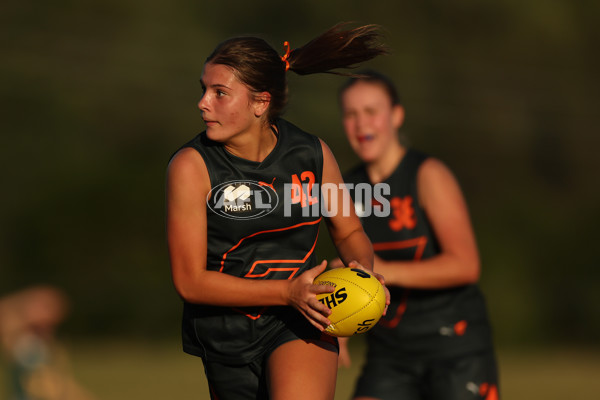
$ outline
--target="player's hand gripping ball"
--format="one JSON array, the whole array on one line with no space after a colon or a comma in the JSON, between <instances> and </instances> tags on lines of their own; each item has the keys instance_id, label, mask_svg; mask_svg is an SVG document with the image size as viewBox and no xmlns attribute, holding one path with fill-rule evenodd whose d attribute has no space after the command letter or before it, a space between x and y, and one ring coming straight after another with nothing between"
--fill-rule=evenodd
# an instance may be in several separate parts
<instances>
[{"instance_id":1,"label":"player's hand gripping ball","mask_svg":"<svg viewBox=\"0 0 600 400\"><path fill-rule=\"evenodd\" d=\"M345 267L328 270L315 278L314 284L335 286L335 292L317 295L318 300L330 308L332 312L328 317L331 323L324 331L333 336L350 336L368 331L379 321L385 308L385 290L379 281L372 275L361 269Z\"/></svg>"}]
</instances>

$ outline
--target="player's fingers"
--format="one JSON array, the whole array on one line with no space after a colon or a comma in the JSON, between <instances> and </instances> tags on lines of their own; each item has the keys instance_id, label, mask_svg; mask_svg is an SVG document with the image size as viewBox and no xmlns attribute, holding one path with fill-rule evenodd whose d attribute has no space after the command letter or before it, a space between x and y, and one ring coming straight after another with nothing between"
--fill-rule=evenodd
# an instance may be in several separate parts
<instances>
[{"instance_id":1,"label":"player's fingers","mask_svg":"<svg viewBox=\"0 0 600 400\"><path fill-rule=\"evenodd\" d=\"M331 323L327 316L331 314L331 310L319 302L317 300L316 303L309 304L309 308L306 313L314 320L322 326L325 327L329 326Z\"/></svg>"},{"instance_id":2,"label":"player's fingers","mask_svg":"<svg viewBox=\"0 0 600 400\"><path fill-rule=\"evenodd\" d=\"M306 277L311 279L311 282L315 278L325 270L327 265L327 261L323 260L320 264L310 269L305 272L304 273Z\"/></svg>"},{"instance_id":3,"label":"player's fingers","mask_svg":"<svg viewBox=\"0 0 600 400\"><path fill-rule=\"evenodd\" d=\"M312 318L311 317L307 312L301 309L300 311L303 316L315 327L320 331L324 331L324 330L326 326L325 326L321 324L317 321Z\"/></svg>"},{"instance_id":4,"label":"player's fingers","mask_svg":"<svg viewBox=\"0 0 600 400\"><path fill-rule=\"evenodd\" d=\"M375 276L385 289L386 293L386 304L389 304L390 302L390 294L385 283L385 279L384 276L378 273L374 272L371 273Z\"/></svg>"},{"instance_id":5,"label":"player's fingers","mask_svg":"<svg viewBox=\"0 0 600 400\"><path fill-rule=\"evenodd\" d=\"M336 288L334 286L322 284L320 285L313 285L311 289L312 293L316 294L315 295L327 293L332 293L334 292Z\"/></svg>"},{"instance_id":6,"label":"player's fingers","mask_svg":"<svg viewBox=\"0 0 600 400\"><path fill-rule=\"evenodd\" d=\"M385 280L384 276L380 274L375 272L371 272L374 277L383 285L385 286Z\"/></svg>"},{"instance_id":7,"label":"player's fingers","mask_svg":"<svg viewBox=\"0 0 600 400\"><path fill-rule=\"evenodd\" d=\"M348 263L348 267L353 268L357 268L369 272L367 273L372 273L372 270L370 270L365 267L357 261L355 260L353 260Z\"/></svg>"},{"instance_id":8,"label":"player's fingers","mask_svg":"<svg viewBox=\"0 0 600 400\"><path fill-rule=\"evenodd\" d=\"M332 312L332 310L314 297L313 297L307 301L307 306L315 313L315 317L321 322L327 325L331 322L327 318Z\"/></svg>"},{"instance_id":9,"label":"player's fingers","mask_svg":"<svg viewBox=\"0 0 600 400\"><path fill-rule=\"evenodd\" d=\"M340 258L337 258L329 262L329 267L333 269L338 268L342 268L345 266Z\"/></svg>"},{"instance_id":10,"label":"player's fingers","mask_svg":"<svg viewBox=\"0 0 600 400\"><path fill-rule=\"evenodd\" d=\"M379 280L383 287L385 291L386 303L386 309L387 311L387 307L390 303L390 292L386 285L385 286L385 281L382 275L376 274L377 275L378 275Z\"/></svg>"},{"instance_id":11,"label":"player's fingers","mask_svg":"<svg viewBox=\"0 0 600 400\"><path fill-rule=\"evenodd\" d=\"M315 298L311 299L307 302L307 303L309 307L325 317L329 316L332 312L331 309L324 304L319 301Z\"/></svg>"},{"instance_id":12,"label":"player's fingers","mask_svg":"<svg viewBox=\"0 0 600 400\"><path fill-rule=\"evenodd\" d=\"M384 276L380 274L373 271L368 270L359 263L354 260L349 263L349 267L354 268L358 268L362 269L371 274L381 283L384 289L386 298L385 307L382 315L386 315L388 307L390 303L390 294L389 290L385 284L385 280Z\"/></svg>"},{"instance_id":13,"label":"player's fingers","mask_svg":"<svg viewBox=\"0 0 600 400\"><path fill-rule=\"evenodd\" d=\"M378 280L382 285L384 289L385 293L386 302L385 303L385 307L382 315L386 315L388 307L390 303L390 294L389 290L385 284L385 280L384 276L378 273L374 272L371 273L378 279Z\"/></svg>"},{"instance_id":14,"label":"player's fingers","mask_svg":"<svg viewBox=\"0 0 600 400\"><path fill-rule=\"evenodd\" d=\"M383 285L386 300L385 301L385 306L383 311L382 316L385 316L387 313L388 307L390 303L390 292L387 286Z\"/></svg>"}]
</instances>

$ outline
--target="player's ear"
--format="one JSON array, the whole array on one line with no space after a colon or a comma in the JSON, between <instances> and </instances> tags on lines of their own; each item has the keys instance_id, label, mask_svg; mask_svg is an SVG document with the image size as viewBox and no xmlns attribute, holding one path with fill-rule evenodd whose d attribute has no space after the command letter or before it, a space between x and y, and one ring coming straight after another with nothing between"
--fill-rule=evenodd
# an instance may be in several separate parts
<instances>
[{"instance_id":1,"label":"player's ear","mask_svg":"<svg viewBox=\"0 0 600 400\"><path fill-rule=\"evenodd\" d=\"M268 109L271 100L271 96L269 92L262 92L254 95L254 113L256 117L261 117Z\"/></svg>"},{"instance_id":2,"label":"player's ear","mask_svg":"<svg viewBox=\"0 0 600 400\"><path fill-rule=\"evenodd\" d=\"M397 104L393 106L392 113L392 123L395 129L399 129L403 124L404 123L405 111L402 105Z\"/></svg>"}]
</instances>

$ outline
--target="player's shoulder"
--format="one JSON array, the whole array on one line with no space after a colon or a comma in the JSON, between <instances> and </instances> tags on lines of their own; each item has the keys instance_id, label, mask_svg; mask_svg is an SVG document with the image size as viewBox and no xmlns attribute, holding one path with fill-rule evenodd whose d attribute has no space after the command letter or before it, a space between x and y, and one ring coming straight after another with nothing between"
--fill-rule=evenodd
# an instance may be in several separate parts
<instances>
[{"instance_id":1,"label":"player's shoulder","mask_svg":"<svg viewBox=\"0 0 600 400\"><path fill-rule=\"evenodd\" d=\"M171 157L167 168L169 176L178 175L193 177L194 176L204 177L206 175L207 171L206 165L202 156L197 149L190 147L182 147Z\"/></svg>"},{"instance_id":2,"label":"player's shoulder","mask_svg":"<svg viewBox=\"0 0 600 400\"><path fill-rule=\"evenodd\" d=\"M430 178L442 178L446 177L453 176L452 172L448 166L440 159L432 156L429 156L421 161L418 172L419 177Z\"/></svg>"},{"instance_id":3,"label":"player's shoulder","mask_svg":"<svg viewBox=\"0 0 600 400\"><path fill-rule=\"evenodd\" d=\"M174 153L169 162L170 166L174 164L179 165L185 165L190 163L192 164L202 159L202 157L199 152L195 148L191 147L182 147Z\"/></svg>"},{"instance_id":4,"label":"player's shoulder","mask_svg":"<svg viewBox=\"0 0 600 400\"><path fill-rule=\"evenodd\" d=\"M445 196L449 193L459 193L460 191L459 183L452 171L443 161L438 158L432 157L428 157L422 164L418 172L417 177L419 196L423 203L425 198L428 198L437 193L439 195Z\"/></svg>"}]
</instances>

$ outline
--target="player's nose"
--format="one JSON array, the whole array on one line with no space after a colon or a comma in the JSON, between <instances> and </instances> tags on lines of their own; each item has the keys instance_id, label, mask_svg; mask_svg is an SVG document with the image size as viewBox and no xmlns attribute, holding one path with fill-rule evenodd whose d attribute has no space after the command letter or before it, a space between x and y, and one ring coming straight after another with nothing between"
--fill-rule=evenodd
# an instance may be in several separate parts
<instances>
[{"instance_id":1,"label":"player's nose","mask_svg":"<svg viewBox=\"0 0 600 400\"><path fill-rule=\"evenodd\" d=\"M208 108L208 101L207 97L209 97L205 94L204 94L199 101L197 105L200 110L202 111L206 111Z\"/></svg>"}]
</instances>

